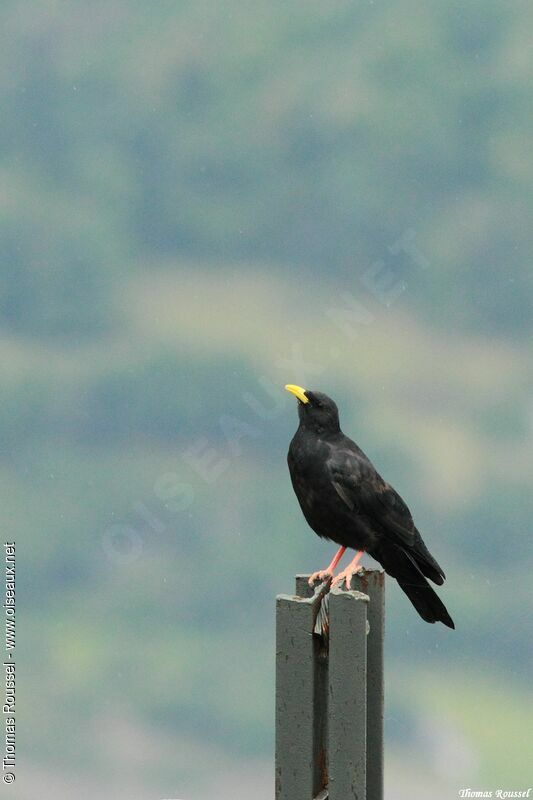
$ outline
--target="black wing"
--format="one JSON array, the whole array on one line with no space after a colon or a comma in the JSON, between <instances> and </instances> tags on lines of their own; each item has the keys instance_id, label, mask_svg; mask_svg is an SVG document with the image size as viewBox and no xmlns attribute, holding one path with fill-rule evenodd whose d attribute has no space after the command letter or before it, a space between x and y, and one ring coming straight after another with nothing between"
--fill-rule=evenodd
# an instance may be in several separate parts
<instances>
[{"instance_id":1,"label":"black wing","mask_svg":"<svg viewBox=\"0 0 533 800\"><path fill-rule=\"evenodd\" d=\"M414 523L410 510L397 492L379 474L366 456L351 440L347 440L344 447L332 447L326 463L329 478L339 496L354 513L363 514L376 522L380 530L384 531L390 540L404 548L413 556L423 573L440 585L445 577L441 568L428 551Z\"/></svg>"}]
</instances>

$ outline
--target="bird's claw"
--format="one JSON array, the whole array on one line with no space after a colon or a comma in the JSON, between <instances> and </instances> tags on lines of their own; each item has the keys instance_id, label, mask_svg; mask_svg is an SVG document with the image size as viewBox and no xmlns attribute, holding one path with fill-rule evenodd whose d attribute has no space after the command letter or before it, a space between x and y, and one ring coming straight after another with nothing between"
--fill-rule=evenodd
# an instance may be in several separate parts
<instances>
[{"instance_id":1,"label":"bird's claw","mask_svg":"<svg viewBox=\"0 0 533 800\"><path fill-rule=\"evenodd\" d=\"M333 577L333 573L329 570L326 569L324 570L317 571L311 574L308 580L308 583L311 587L317 581L323 582L325 580L331 580Z\"/></svg>"},{"instance_id":2,"label":"bird's claw","mask_svg":"<svg viewBox=\"0 0 533 800\"><path fill-rule=\"evenodd\" d=\"M332 580L332 588L337 585L341 589L343 582L345 582L347 591L350 589L351 580L353 576L364 571L364 568L361 566L357 566L354 568L347 568L338 573Z\"/></svg>"}]
</instances>

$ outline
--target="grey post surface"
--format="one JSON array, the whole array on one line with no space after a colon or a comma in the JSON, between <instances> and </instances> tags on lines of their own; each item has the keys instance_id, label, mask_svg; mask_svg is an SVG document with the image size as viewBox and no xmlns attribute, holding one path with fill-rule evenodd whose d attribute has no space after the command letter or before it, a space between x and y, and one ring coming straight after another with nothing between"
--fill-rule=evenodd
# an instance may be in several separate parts
<instances>
[{"instance_id":1,"label":"grey post surface","mask_svg":"<svg viewBox=\"0 0 533 800\"><path fill-rule=\"evenodd\" d=\"M312 633L320 598L318 594L311 598L283 595L277 597L276 634L276 741L275 748L276 770L276 800L312 800L324 787L326 779L325 768L325 746L324 728L326 717L326 694L323 688L325 663L320 640Z\"/></svg>"},{"instance_id":2,"label":"grey post surface","mask_svg":"<svg viewBox=\"0 0 533 800\"><path fill-rule=\"evenodd\" d=\"M328 745L329 767L329 800L366 800L366 743L367 613L368 597L360 592L333 588L330 593L329 614L330 620L329 667L329 722Z\"/></svg>"},{"instance_id":3,"label":"grey post surface","mask_svg":"<svg viewBox=\"0 0 533 800\"><path fill-rule=\"evenodd\" d=\"M364 570L352 578L351 587L369 596L368 612L369 632L367 639L367 774L367 800L383 800L384 770L384 750L383 731L384 709L384 660L383 656L384 634L385 575L383 570Z\"/></svg>"},{"instance_id":4,"label":"grey post surface","mask_svg":"<svg viewBox=\"0 0 533 800\"><path fill-rule=\"evenodd\" d=\"M276 800L383 800L383 644L384 622L384 573L380 570L364 570L352 579L350 591L335 588L327 594L328 585L324 584L314 589L307 584L308 575L296 575L295 595L280 595L277 599L276 658ZM329 636L313 635L313 630L322 631L323 615L328 613L326 601L314 627L324 594L329 602Z\"/></svg>"},{"instance_id":5,"label":"grey post surface","mask_svg":"<svg viewBox=\"0 0 533 800\"><path fill-rule=\"evenodd\" d=\"M303 574L299 574L295 576L295 594L300 597L307 598L311 598L314 593L313 587L309 585L308 581L309 579L309 575Z\"/></svg>"}]
</instances>

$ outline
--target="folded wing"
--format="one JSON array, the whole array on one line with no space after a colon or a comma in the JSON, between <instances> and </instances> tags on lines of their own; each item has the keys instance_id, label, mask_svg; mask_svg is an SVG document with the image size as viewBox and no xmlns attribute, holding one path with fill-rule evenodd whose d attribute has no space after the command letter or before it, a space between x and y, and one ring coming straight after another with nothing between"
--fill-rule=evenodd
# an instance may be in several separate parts
<instances>
[{"instance_id":1,"label":"folded wing","mask_svg":"<svg viewBox=\"0 0 533 800\"><path fill-rule=\"evenodd\" d=\"M390 544L405 550L409 556L409 560L415 563L423 574L439 585L443 583L445 576L443 570L427 549L415 525L408 507L398 493L382 478L362 451L349 439L345 448L333 447L326 463L329 478L338 495L354 514L362 514L374 521L378 530L383 531Z\"/></svg>"}]
</instances>

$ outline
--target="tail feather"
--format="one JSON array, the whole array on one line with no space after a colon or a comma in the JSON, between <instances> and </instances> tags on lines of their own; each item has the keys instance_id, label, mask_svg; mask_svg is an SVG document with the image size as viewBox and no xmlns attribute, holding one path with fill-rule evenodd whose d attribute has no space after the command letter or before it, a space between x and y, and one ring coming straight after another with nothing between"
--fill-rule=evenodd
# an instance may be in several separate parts
<instances>
[{"instance_id":1,"label":"tail feather","mask_svg":"<svg viewBox=\"0 0 533 800\"><path fill-rule=\"evenodd\" d=\"M399 585L408 597L419 614L425 621L430 623L441 622L451 629L455 629L455 625L446 608L436 593L426 581L426 586L420 585L414 585L398 580Z\"/></svg>"},{"instance_id":2,"label":"tail feather","mask_svg":"<svg viewBox=\"0 0 533 800\"><path fill-rule=\"evenodd\" d=\"M410 554L425 577L428 578L438 585L442 585L445 579L445 575L443 570L427 548L420 535L417 530L417 537L413 548L410 552Z\"/></svg>"},{"instance_id":3,"label":"tail feather","mask_svg":"<svg viewBox=\"0 0 533 800\"><path fill-rule=\"evenodd\" d=\"M422 619L430 623L441 622L448 627L455 629L453 621L443 603L427 581L425 576L429 571L427 562L420 564L416 554L407 551L402 547L396 544L388 542L380 544L379 551L369 553L381 563L387 574L397 579L398 583L410 600Z\"/></svg>"}]
</instances>

